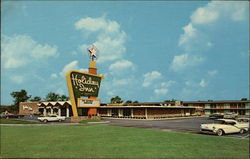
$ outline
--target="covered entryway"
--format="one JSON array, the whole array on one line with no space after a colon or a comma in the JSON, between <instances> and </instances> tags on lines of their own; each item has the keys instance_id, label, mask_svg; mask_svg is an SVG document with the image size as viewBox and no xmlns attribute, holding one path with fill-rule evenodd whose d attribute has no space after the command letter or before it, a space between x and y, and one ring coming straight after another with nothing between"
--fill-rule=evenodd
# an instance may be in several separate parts
<instances>
[{"instance_id":1,"label":"covered entryway","mask_svg":"<svg viewBox=\"0 0 250 159\"><path fill-rule=\"evenodd\" d=\"M131 109L130 108L127 108L123 109L123 117L131 117Z\"/></svg>"}]
</instances>

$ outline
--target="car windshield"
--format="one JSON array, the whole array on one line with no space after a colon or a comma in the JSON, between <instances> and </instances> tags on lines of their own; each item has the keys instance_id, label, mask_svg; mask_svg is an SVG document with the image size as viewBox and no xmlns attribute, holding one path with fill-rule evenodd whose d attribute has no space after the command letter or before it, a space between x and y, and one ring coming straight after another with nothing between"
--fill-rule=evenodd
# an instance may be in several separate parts
<instances>
[{"instance_id":1,"label":"car windshield","mask_svg":"<svg viewBox=\"0 0 250 159\"><path fill-rule=\"evenodd\" d=\"M237 123L233 122L227 122L224 124L231 125L235 125Z\"/></svg>"},{"instance_id":2,"label":"car windshield","mask_svg":"<svg viewBox=\"0 0 250 159\"><path fill-rule=\"evenodd\" d=\"M215 119L214 123L219 124L233 125L237 124L236 123L232 121L216 120Z\"/></svg>"},{"instance_id":3,"label":"car windshield","mask_svg":"<svg viewBox=\"0 0 250 159\"><path fill-rule=\"evenodd\" d=\"M217 124L224 124L226 122L222 120L214 120L214 123Z\"/></svg>"}]
</instances>

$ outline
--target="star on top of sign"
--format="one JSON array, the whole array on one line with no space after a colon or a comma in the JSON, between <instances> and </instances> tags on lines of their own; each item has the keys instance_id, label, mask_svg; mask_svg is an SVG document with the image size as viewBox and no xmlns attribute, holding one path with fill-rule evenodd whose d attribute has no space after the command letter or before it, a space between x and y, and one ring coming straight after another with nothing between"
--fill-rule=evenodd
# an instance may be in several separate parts
<instances>
[{"instance_id":1,"label":"star on top of sign","mask_svg":"<svg viewBox=\"0 0 250 159\"><path fill-rule=\"evenodd\" d=\"M89 53L89 57L90 57L92 61L95 61L93 60L97 58L97 54L99 51L93 43L88 49L87 49Z\"/></svg>"}]
</instances>

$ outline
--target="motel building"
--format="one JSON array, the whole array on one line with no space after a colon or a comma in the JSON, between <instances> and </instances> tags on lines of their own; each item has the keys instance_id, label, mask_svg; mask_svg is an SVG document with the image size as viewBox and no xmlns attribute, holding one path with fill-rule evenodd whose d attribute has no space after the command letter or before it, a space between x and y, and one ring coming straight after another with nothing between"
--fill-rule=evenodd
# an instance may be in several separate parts
<instances>
[{"instance_id":1,"label":"motel building","mask_svg":"<svg viewBox=\"0 0 250 159\"><path fill-rule=\"evenodd\" d=\"M106 117L119 118L150 119L154 119L174 117L192 116L209 115L214 113L218 113L223 114L229 112L233 112L241 116L247 115L248 117L250 114L250 101L236 101L176 101L169 102L147 103L131 103L113 104L101 103L101 106L97 107L97 111L96 114L88 115L88 109L92 108L78 108L79 113L80 111L80 116L85 117L85 119L89 117ZM32 114L37 115L42 115L46 116L50 114L56 114L60 116L64 116L68 118L73 118L72 106L70 101L59 101L55 102L21 102L19 105L19 115L28 115Z\"/></svg>"}]
</instances>

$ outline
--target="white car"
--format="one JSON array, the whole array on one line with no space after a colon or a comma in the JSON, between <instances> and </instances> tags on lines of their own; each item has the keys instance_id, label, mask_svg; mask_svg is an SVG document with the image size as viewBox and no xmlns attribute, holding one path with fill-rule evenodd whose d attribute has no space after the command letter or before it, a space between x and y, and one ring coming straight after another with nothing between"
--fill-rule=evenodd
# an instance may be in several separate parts
<instances>
[{"instance_id":1,"label":"white car","mask_svg":"<svg viewBox=\"0 0 250 159\"><path fill-rule=\"evenodd\" d=\"M243 134L243 133L248 131L249 129L249 123L237 122L236 120L228 119L217 119L219 120L215 120L214 123L208 124L201 124L200 129L201 132L207 133L218 134L216 135L221 136L225 134L235 133L239 133Z\"/></svg>"},{"instance_id":2,"label":"white car","mask_svg":"<svg viewBox=\"0 0 250 159\"><path fill-rule=\"evenodd\" d=\"M60 122L65 120L65 117L64 116L60 116L52 114L51 115L40 117L38 117L38 121L39 120L42 122L55 121L59 121Z\"/></svg>"}]
</instances>

